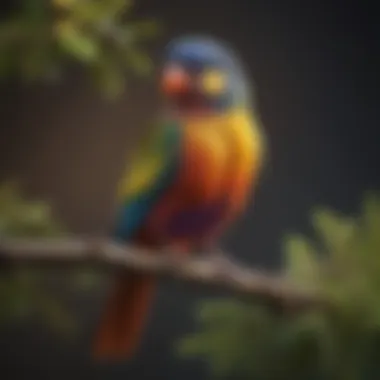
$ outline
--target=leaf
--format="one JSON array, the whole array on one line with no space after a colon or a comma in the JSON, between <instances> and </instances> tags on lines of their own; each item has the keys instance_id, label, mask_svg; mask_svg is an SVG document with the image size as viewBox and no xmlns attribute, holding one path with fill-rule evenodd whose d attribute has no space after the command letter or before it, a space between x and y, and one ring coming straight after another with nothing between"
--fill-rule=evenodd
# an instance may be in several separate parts
<instances>
[{"instance_id":1,"label":"leaf","mask_svg":"<svg viewBox=\"0 0 380 380\"><path fill-rule=\"evenodd\" d=\"M179 352L187 357L199 357L205 359L214 374L236 378L243 375L250 379L283 380L291 378L308 379L362 379L369 369L378 366L378 350L380 318L380 246L378 242L380 215L380 200L376 195L368 196L363 200L362 215L356 218L347 217L326 209L321 209L313 215L315 227L324 249L322 253L328 255L321 258L317 249L319 245L300 235L287 236L284 243L286 256L286 274L300 287L313 287L329 302L330 308L275 316L262 309L236 302L220 300L216 301L211 300L200 303L197 319L199 324L197 331L182 340Z\"/></svg>"},{"instance_id":2,"label":"leaf","mask_svg":"<svg viewBox=\"0 0 380 380\"><path fill-rule=\"evenodd\" d=\"M375 193L369 193L365 195L362 204L362 212L363 218L366 222L367 227L375 226L376 227L380 227L380 196ZM376 229L377 233L380 229Z\"/></svg>"},{"instance_id":3,"label":"leaf","mask_svg":"<svg viewBox=\"0 0 380 380\"><path fill-rule=\"evenodd\" d=\"M54 6L58 8L66 9L72 9L74 5L78 3L78 0L52 0L53 7Z\"/></svg>"},{"instance_id":4,"label":"leaf","mask_svg":"<svg viewBox=\"0 0 380 380\"><path fill-rule=\"evenodd\" d=\"M363 237L365 245L365 251L371 255L374 260L370 264L377 264L376 267L380 266L380 256L378 253L380 249L380 198L377 194L369 193L364 198L362 204L362 215L361 219L362 223L362 229L361 233Z\"/></svg>"},{"instance_id":5,"label":"leaf","mask_svg":"<svg viewBox=\"0 0 380 380\"><path fill-rule=\"evenodd\" d=\"M18 323L37 313L47 325L51 322L51 327L68 331L72 322L71 312L62 304L60 299L46 288L46 279L41 272L15 265L12 270L0 272L0 320L4 323ZM26 200L23 195L17 182L8 181L0 186L0 235L8 237L54 236L64 233L64 229L57 220L53 217L50 205L46 202Z\"/></svg>"},{"instance_id":6,"label":"leaf","mask_svg":"<svg viewBox=\"0 0 380 380\"><path fill-rule=\"evenodd\" d=\"M268 360L263 355L263 349L272 333L273 321L263 309L246 305L240 302L234 301L221 300L219 301L210 301L201 304L198 314L201 331L186 337L177 345L178 354L185 357L204 357L208 359L212 372L217 376L231 374L237 371L243 373L251 369L253 360L255 368L268 365Z\"/></svg>"},{"instance_id":7,"label":"leaf","mask_svg":"<svg viewBox=\"0 0 380 380\"><path fill-rule=\"evenodd\" d=\"M313 245L304 237L297 235L289 236L284 240L286 263L285 265L286 269L286 273L290 280L303 287L316 288L318 284L321 274L321 270L317 252Z\"/></svg>"},{"instance_id":8,"label":"leaf","mask_svg":"<svg viewBox=\"0 0 380 380\"><path fill-rule=\"evenodd\" d=\"M328 318L324 313L313 310L297 316L283 321L278 339L281 349L281 364L283 371L289 373L289 377L294 374L302 378L301 374L307 377L303 372L307 371L309 376L323 368L323 372L329 372L336 365L337 349L331 325Z\"/></svg>"},{"instance_id":9,"label":"leaf","mask_svg":"<svg viewBox=\"0 0 380 380\"><path fill-rule=\"evenodd\" d=\"M98 43L94 37L89 37L79 30L76 26L69 22L62 22L57 25L56 31L57 31L58 42L62 49L71 55L84 62L92 62L97 60L100 54L100 49Z\"/></svg>"},{"instance_id":10,"label":"leaf","mask_svg":"<svg viewBox=\"0 0 380 380\"><path fill-rule=\"evenodd\" d=\"M125 16L132 8L133 2L128 0L53 0L47 4L45 0L23 0L22 5L9 19L5 19L0 25L0 77L4 79L13 78L21 78L28 84L38 81L51 81L57 78L57 73L62 73L67 65L74 63L83 64L83 69L92 72L97 64L105 59L113 63L107 65L108 69L92 77L94 84L110 99L120 96L124 90L129 68L132 75L145 75L151 71L152 63L149 57L142 48L141 43L155 36L157 31L156 22L151 20L141 20L135 21L127 20ZM55 9L51 12L51 3Z\"/></svg>"},{"instance_id":11,"label":"leaf","mask_svg":"<svg viewBox=\"0 0 380 380\"><path fill-rule=\"evenodd\" d=\"M315 229L325 247L329 253L337 257L340 255L347 256L344 254L348 251L345 249L356 232L357 226L354 218L343 217L332 211L325 209L318 209L313 213L312 221Z\"/></svg>"},{"instance_id":12,"label":"leaf","mask_svg":"<svg viewBox=\"0 0 380 380\"><path fill-rule=\"evenodd\" d=\"M94 25L98 23L102 23L104 21L112 21L112 24L117 24L125 13L131 8L132 2L128 0L93 0L84 2L76 1L69 5L61 4L57 4L58 6L71 12L71 17L74 17L82 22ZM64 3L66 0L61 0L56 3Z\"/></svg>"}]
</instances>

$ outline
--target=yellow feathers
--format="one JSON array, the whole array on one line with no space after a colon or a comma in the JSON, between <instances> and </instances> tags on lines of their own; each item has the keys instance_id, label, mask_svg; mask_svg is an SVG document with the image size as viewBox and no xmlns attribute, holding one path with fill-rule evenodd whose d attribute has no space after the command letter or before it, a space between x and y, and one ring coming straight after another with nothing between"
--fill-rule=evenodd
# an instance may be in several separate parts
<instances>
[{"instance_id":1,"label":"yellow feathers","mask_svg":"<svg viewBox=\"0 0 380 380\"><path fill-rule=\"evenodd\" d=\"M151 188L164 168L167 158L164 153L160 148L160 136L156 133L151 133L141 141L140 146L136 148L135 154L131 157L131 164L127 166L126 170L119 184L118 191L118 198L120 199L131 198Z\"/></svg>"},{"instance_id":2,"label":"yellow feathers","mask_svg":"<svg viewBox=\"0 0 380 380\"><path fill-rule=\"evenodd\" d=\"M218 160L222 160L222 155L219 141L224 141L224 147L229 153L233 152L233 157L237 166L244 166L244 162L250 168L259 171L262 165L265 151L265 139L259 122L251 113L244 109L232 109L229 113L206 118L201 118L190 120L187 126L188 133L194 139L200 139L205 141L211 151L215 150L220 153L215 153L219 157ZM221 161L219 165L223 165Z\"/></svg>"},{"instance_id":3,"label":"yellow feathers","mask_svg":"<svg viewBox=\"0 0 380 380\"><path fill-rule=\"evenodd\" d=\"M254 172L254 178L258 174L261 169L264 160L265 152L265 139L258 119L253 115L243 111L234 112L230 117L229 126L226 132L230 134L229 140L231 145L233 146L236 153L236 159L239 161L246 162Z\"/></svg>"},{"instance_id":4,"label":"yellow feathers","mask_svg":"<svg viewBox=\"0 0 380 380\"><path fill-rule=\"evenodd\" d=\"M213 197L223 185L222 180L224 168L229 167L232 176L241 177L242 182L246 176L247 181L256 179L260 171L263 161L265 149L265 140L258 122L248 111L241 109L235 109L226 114L211 117L190 119L182 126L176 127L175 130L181 130L185 132L185 145L196 152L192 159L196 161L191 166L192 170L204 172L207 166L207 183L213 183L208 188L200 189L208 197ZM119 184L118 196L121 201L148 191L156 184L158 179L167 168L168 161L172 156L169 150L173 148L173 140L168 140L168 135L161 128L149 134L136 150L131 162ZM194 172L194 179L198 174Z\"/></svg>"},{"instance_id":5,"label":"yellow feathers","mask_svg":"<svg viewBox=\"0 0 380 380\"><path fill-rule=\"evenodd\" d=\"M229 113L200 118L193 118L187 121L186 126L185 145L186 169L190 174L193 191L202 195L204 200L216 198L221 193L229 192L230 201L236 203L236 207L243 204L249 187L256 181L260 173L263 161L265 148L264 139L259 123L250 112L244 109L233 109ZM200 189L196 188L195 183L200 183Z\"/></svg>"}]
</instances>

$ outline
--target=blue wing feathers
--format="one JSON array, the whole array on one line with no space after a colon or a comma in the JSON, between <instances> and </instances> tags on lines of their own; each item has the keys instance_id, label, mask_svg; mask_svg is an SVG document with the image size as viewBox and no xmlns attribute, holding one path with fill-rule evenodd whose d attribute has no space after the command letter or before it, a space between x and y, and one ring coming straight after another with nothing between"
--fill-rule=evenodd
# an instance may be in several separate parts
<instances>
[{"instance_id":1,"label":"blue wing feathers","mask_svg":"<svg viewBox=\"0 0 380 380\"><path fill-rule=\"evenodd\" d=\"M163 174L158 180L155 187L151 189L149 193L142 194L127 202L121 205L118 213L114 235L114 239L121 241L127 241L133 238L135 233L143 224L146 218L149 214L151 210L169 185L171 184L175 177L176 171L176 165L168 165L168 167Z\"/></svg>"}]
</instances>

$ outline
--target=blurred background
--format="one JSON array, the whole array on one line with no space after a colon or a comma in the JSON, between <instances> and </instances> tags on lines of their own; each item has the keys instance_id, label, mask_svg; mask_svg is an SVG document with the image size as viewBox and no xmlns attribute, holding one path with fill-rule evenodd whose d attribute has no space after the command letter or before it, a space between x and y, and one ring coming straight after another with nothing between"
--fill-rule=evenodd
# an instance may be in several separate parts
<instances>
[{"instance_id":1,"label":"blurred background","mask_svg":"<svg viewBox=\"0 0 380 380\"><path fill-rule=\"evenodd\" d=\"M131 148L156 114L159 104L155 83L155 70L159 68L163 46L173 37L191 33L212 35L230 43L240 55L251 77L258 107L269 142L269 158L259 187L245 214L231 229L223 242L224 247L246 264L276 270L283 264L282 250L285 235L295 233L314 236L311 214L320 206L351 216L358 215L364 195L379 188L379 109L378 102L379 30L377 13L365 2L347 4L338 1L300 2L258 0L214 1L165 1L141 0L132 5L128 0L4 1L1 7L0 36L0 121L0 179L4 186L0 219L10 204L15 204L4 222L4 235L36 235L33 220L24 220L27 207L34 207L41 234L50 231L52 217L73 234L94 235L107 234L114 214L114 192ZM194 330L194 311L199 299L223 295L204 288L173 282L162 284L141 352L132 363L104 366L94 363L89 354L90 337L103 301L106 284L105 277L92 279L94 285L63 285L65 274L60 272L58 281L50 279L49 286L61 295L71 310L79 327L73 337L65 339L36 315L19 320L12 316L0 330L0 376L5 380L35 377L41 379L178 379L210 379L207 360L182 360L173 347L180 338ZM17 192L9 180L17 180L23 195L14 196ZM41 199L51 205L27 203L26 199ZM352 380L361 376L343 377L335 375L329 378ZM2 284L8 284L5 300L12 288L4 278ZM74 34L83 24L84 34Z\"/></svg>"}]
</instances>

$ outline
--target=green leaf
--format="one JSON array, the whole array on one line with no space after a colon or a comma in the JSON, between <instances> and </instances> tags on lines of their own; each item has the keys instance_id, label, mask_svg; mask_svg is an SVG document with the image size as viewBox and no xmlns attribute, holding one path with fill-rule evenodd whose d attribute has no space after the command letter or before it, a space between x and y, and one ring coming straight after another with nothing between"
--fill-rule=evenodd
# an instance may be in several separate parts
<instances>
[{"instance_id":1,"label":"green leaf","mask_svg":"<svg viewBox=\"0 0 380 380\"><path fill-rule=\"evenodd\" d=\"M51 12L50 5L42 0L35 1L23 0L21 8L0 24L0 79L21 78L28 84L38 81L50 81L58 76L53 73L63 73L65 67L71 63L83 63L83 69L92 72L94 67L104 60L113 61L107 65L111 71L104 71L93 77L94 83L107 97L113 99L125 90L126 78L129 74L136 75L145 75L151 72L152 62L141 46L143 42L155 36L157 31L157 22L149 20L130 21L124 17L132 8L133 1L123 0L90 0L86 1L66 0L53 0L52 4L58 12Z\"/></svg>"},{"instance_id":2,"label":"green leaf","mask_svg":"<svg viewBox=\"0 0 380 380\"><path fill-rule=\"evenodd\" d=\"M315 229L328 252L336 256L345 254L347 245L348 245L355 233L357 226L354 218L343 217L332 211L324 209L317 209L313 215L312 221Z\"/></svg>"},{"instance_id":3,"label":"green leaf","mask_svg":"<svg viewBox=\"0 0 380 380\"><path fill-rule=\"evenodd\" d=\"M362 229L361 233L363 237L365 245L365 252L368 252L377 263L380 266L380 256L378 253L380 249L380 197L376 194L370 193L366 195L362 203L362 215L361 219L362 223ZM370 263L374 265L374 262Z\"/></svg>"},{"instance_id":4,"label":"green leaf","mask_svg":"<svg viewBox=\"0 0 380 380\"><path fill-rule=\"evenodd\" d=\"M302 372L308 372L309 376L321 369L325 372L331 371L336 364L337 347L335 342L331 324L328 318L323 312L317 311L309 311L304 314L288 319L282 321L280 328L278 340L281 351L281 355L280 359L282 370L291 376L292 374L300 376Z\"/></svg>"},{"instance_id":5,"label":"green leaf","mask_svg":"<svg viewBox=\"0 0 380 380\"><path fill-rule=\"evenodd\" d=\"M380 224L380 197L378 194L374 193L369 193L365 195L365 196L362 203L362 214L364 219L367 223L367 227L371 227L373 225L379 228ZM378 228L377 231L379 231Z\"/></svg>"},{"instance_id":6,"label":"green leaf","mask_svg":"<svg viewBox=\"0 0 380 380\"><path fill-rule=\"evenodd\" d=\"M284 246L286 261L285 268L286 266L286 273L290 280L303 287L316 288L321 275L321 269L317 251L310 241L303 237L298 235L294 235L292 236L288 236L284 241Z\"/></svg>"},{"instance_id":7,"label":"green leaf","mask_svg":"<svg viewBox=\"0 0 380 380\"><path fill-rule=\"evenodd\" d=\"M347 217L326 209L321 209L313 215L314 224L321 242L312 243L309 239L298 235L285 238L286 275L300 287L311 287L327 300L330 307L276 316L265 310L235 302L210 300L200 304L197 319L199 323L198 330L184 339L179 346L181 354L187 357L199 357L206 360L214 374L236 378L243 376L250 379L283 380L291 378L308 379L342 379L358 380L365 377L364 373L378 364L378 350L380 318L380 245L378 240L380 220L380 202L376 194L365 198L362 209L362 215L356 218ZM318 252L318 246L323 246L322 252Z\"/></svg>"},{"instance_id":8,"label":"green leaf","mask_svg":"<svg viewBox=\"0 0 380 380\"><path fill-rule=\"evenodd\" d=\"M103 22L104 21L110 21L114 24L120 21L121 17L131 8L132 2L128 0L110 0L92 1L82 2L78 1L65 4L66 0L56 0L57 6L64 8L71 12L71 16L82 22L94 24Z\"/></svg>"},{"instance_id":9,"label":"green leaf","mask_svg":"<svg viewBox=\"0 0 380 380\"><path fill-rule=\"evenodd\" d=\"M58 31L58 42L64 51L65 51L76 58L84 62L92 62L97 60L100 54L100 48L98 43L94 37L90 37L86 35L82 32L76 28L76 26L67 22L59 25L57 29Z\"/></svg>"},{"instance_id":10,"label":"green leaf","mask_svg":"<svg viewBox=\"0 0 380 380\"><path fill-rule=\"evenodd\" d=\"M0 273L0 320L4 323L19 323L36 314L43 316L46 323L50 323L53 328L63 328L70 325L71 314L58 298L46 288L46 274L15 264L10 271ZM57 236L65 231L53 216L49 204L41 201L31 201L24 198L18 183L9 181L0 186L0 236L10 237Z\"/></svg>"},{"instance_id":11,"label":"green leaf","mask_svg":"<svg viewBox=\"0 0 380 380\"><path fill-rule=\"evenodd\" d=\"M256 367L262 366L264 362L268 363L267 359L262 354L264 345L270 338L273 325L273 321L263 309L246 305L240 302L223 300L221 301L210 301L202 304L197 314L201 329L199 333L192 334L184 338L177 346L178 353L185 357L206 357L209 361L212 372L218 376L234 373L238 367L240 372L244 372L251 368L252 359L256 363Z\"/></svg>"}]
</instances>

